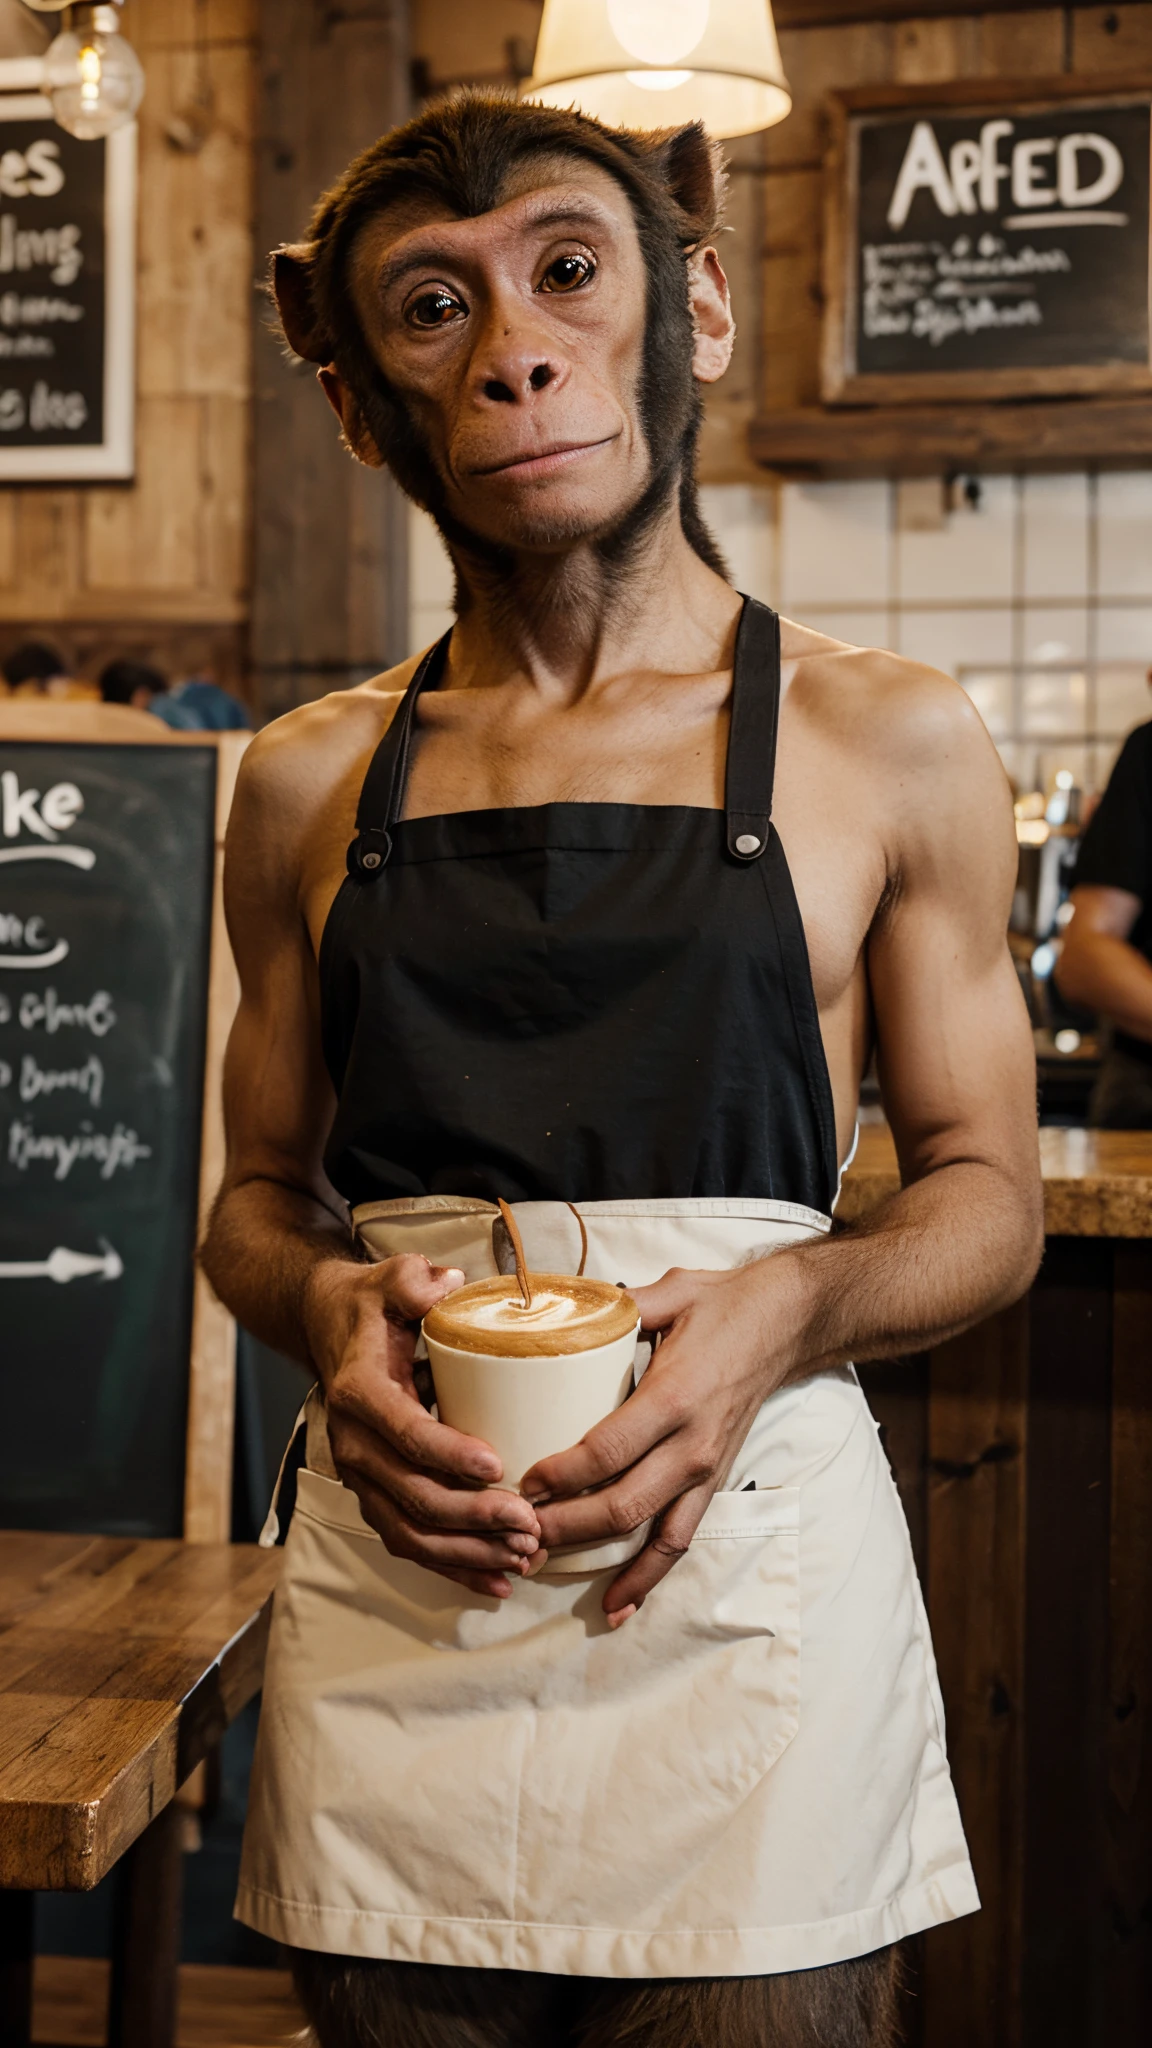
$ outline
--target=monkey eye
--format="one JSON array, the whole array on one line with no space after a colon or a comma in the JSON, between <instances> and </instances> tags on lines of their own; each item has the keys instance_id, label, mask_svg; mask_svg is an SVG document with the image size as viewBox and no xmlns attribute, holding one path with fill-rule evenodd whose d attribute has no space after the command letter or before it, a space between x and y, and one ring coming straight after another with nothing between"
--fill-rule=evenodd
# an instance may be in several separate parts
<instances>
[{"instance_id":1,"label":"monkey eye","mask_svg":"<svg viewBox=\"0 0 1152 2048\"><path fill-rule=\"evenodd\" d=\"M420 292L411 300L405 310L405 315L410 324L425 329L440 327L447 324L458 315L462 315L464 310L459 299L441 285Z\"/></svg>"},{"instance_id":2,"label":"monkey eye","mask_svg":"<svg viewBox=\"0 0 1152 2048\"><path fill-rule=\"evenodd\" d=\"M566 293L577 289L589 282L595 273L596 265L589 256L573 253L556 258L547 268L537 290L557 293Z\"/></svg>"}]
</instances>

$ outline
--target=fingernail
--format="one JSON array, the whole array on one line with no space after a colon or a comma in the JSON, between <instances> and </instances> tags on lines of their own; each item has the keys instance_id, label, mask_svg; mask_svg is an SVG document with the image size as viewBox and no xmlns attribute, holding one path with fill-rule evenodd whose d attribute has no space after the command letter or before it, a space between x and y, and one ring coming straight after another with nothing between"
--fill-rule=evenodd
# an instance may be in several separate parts
<instances>
[{"instance_id":1,"label":"fingernail","mask_svg":"<svg viewBox=\"0 0 1152 2048\"><path fill-rule=\"evenodd\" d=\"M552 1498L550 1492L543 1491L539 1492L526 1492L521 1495L528 1503L534 1507L549 1503Z\"/></svg>"},{"instance_id":2,"label":"fingernail","mask_svg":"<svg viewBox=\"0 0 1152 2048\"><path fill-rule=\"evenodd\" d=\"M522 1533L515 1533L507 1537L508 1546L514 1551L526 1556L530 1556L536 1552L539 1547L538 1539L533 1535Z\"/></svg>"},{"instance_id":3,"label":"fingernail","mask_svg":"<svg viewBox=\"0 0 1152 2048\"><path fill-rule=\"evenodd\" d=\"M635 1604L631 1604L608 1615L607 1619L610 1627L614 1630L618 1628L630 1618L636 1614L637 1608Z\"/></svg>"},{"instance_id":4,"label":"fingernail","mask_svg":"<svg viewBox=\"0 0 1152 2048\"><path fill-rule=\"evenodd\" d=\"M493 1457L476 1459L476 1468L478 1476L489 1478L499 1478L502 1473L502 1466L499 1460Z\"/></svg>"}]
</instances>

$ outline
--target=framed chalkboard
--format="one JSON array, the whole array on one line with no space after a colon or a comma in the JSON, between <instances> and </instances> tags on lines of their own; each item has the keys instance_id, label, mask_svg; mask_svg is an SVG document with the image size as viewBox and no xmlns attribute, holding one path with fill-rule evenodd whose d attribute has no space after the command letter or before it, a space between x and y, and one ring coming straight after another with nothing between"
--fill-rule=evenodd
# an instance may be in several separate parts
<instances>
[{"instance_id":1,"label":"framed chalkboard","mask_svg":"<svg viewBox=\"0 0 1152 2048\"><path fill-rule=\"evenodd\" d=\"M185 1478L198 1489L206 1432L230 1470L233 1331L193 1263L208 1176L218 1178L217 1107L219 1054L232 1005L213 994L230 962L218 909L218 845L222 821L221 752L237 742L171 735L144 714L91 708L100 739L19 738L19 707L0 707L0 1288L5 1424L0 1436L0 1525L159 1536L186 1533L203 1502L185 1501ZM221 1469L216 1490L227 1504L228 1470Z\"/></svg>"},{"instance_id":2,"label":"framed chalkboard","mask_svg":"<svg viewBox=\"0 0 1152 2048\"><path fill-rule=\"evenodd\" d=\"M1086 92L1065 80L1024 86L998 82L837 95L829 169L824 387L826 402L913 401L1152 390L1149 205L1152 152L1152 84Z\"/></svg>"},{"instance_id":3,"label":"framed chalkboard","mask_svg":"<svg viewBox=\"0 0 1152 2048\"><path fill-rule=\"evenodd\" d=\"M36 92L11 90L37 76L39 60L0 62L0 482L126 479L133 475L136 131L131 125L100 141L78 141L55 124L49 102Z\"/></svg>"}]
</instances>

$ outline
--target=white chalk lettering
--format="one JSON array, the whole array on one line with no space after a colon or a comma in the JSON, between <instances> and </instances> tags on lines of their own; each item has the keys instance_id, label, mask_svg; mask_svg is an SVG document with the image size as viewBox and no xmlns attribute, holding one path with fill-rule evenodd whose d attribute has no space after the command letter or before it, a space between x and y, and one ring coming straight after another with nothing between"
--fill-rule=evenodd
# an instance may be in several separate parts
<instances>
[{"instance_id":1,"label":"white chalk lettering","mask_svg":"<svg viewBox=\"0 0 1152 2048\"><path fill-rule=\"evenodd\" d=\"M74 783L64 782L53 785L41 799L39 790L30 786L21 790L15 770L5 770L0 774L1 828L4 837L15 839L24 828L46 841L55 841L59 833L69 829L84 808L84 796Z\"/></svg>"},{"instance_id":2,"label":"white chalk lettering","mask_svg":"<svg viewBox=\"0 0 1152 2048\"><path fill-rule=\"evenodd\" d=\"M49 1163L56 1181L66 1180L77 1162L94 1162L99 1165L100 1179L110 1181L118 1171L131 1171L139 1162L152 1156L151 1147L142 1144L135 1130L117 1122L111 1132L99 1132L86 1122L81 1125L79 1133L70 1136L37 1132L31 1123L17 1119L9 1125L8 1160L21 1173L37 1162Z\"/></svg>"},{"instance_id":3,"label":"white chalk lettering","mask_svg":"<svg viewBox=\"0 0 1152 2048\"><path fill-rule=\"evenodd\" d=\"M88 415L87 403L81 391L66 392L53 390L42 380L38 380L33 388L29 412L29 422L33 431L40 432L55 430L78 431L86 422Z\"/></svg>"},{"instance_id":4,"label":"white chalk lettering","mask_svg":"<svg viewBox=\"0 0 1152 2048\"><path fill-rule=\"evenodd\" d=\"M30 990L23 991L19 1001L18 1016L19 1027L27 1031L44 1030L50 1037L61 1029L72 1028L86 1030L99 1039L105 1037L118 1022L111 993L100 989L86 1002L61 1002L54 987L49 986L41 993ZM11 1006L0 998L0 1023L11 1021Z\"/></svg>"},{"instance_id":5,"label":"white chalk lettering","mask_svg":"<svg viewBox=\"0 0 1152 2048\"><path fill-rule=\"evenodd\" d=\"M958 204L933 126L929 121L920 121L915 124L894 191L887 218L890 228L898 229L906 223L914 197L919 190L931 190L941 212L950 217L958 212Z\"/></svg>"},{"instance_id":6,"label":"white chalk lettering","mask_svg":"<svg viewBox=\"0 0 1152 2048\"><path fill-rule=\"evenodd\" d=\"M53 139L41 138L33 142L24 154L14 149L5 150L0 157L0 195L13 198L32 196L52 197L64 187L65 177L59 161L59 145Z\"/></svg>"},{"instance_id":7,"label":"white chalk lettering","mask_svg":"<svg viewBox=\"0 0 1152 2048\"><path fill-rule=\"evenodd\" d=\"M42 229L21 229L14 213L0 214L0 274L43 268L48 270L53 283L66 288L74 284L83 267L82 230L75 222Z\"/></svg>"},{"instance_id":8,"label":"white chalk lettering","mask_svg":"<svg viewBox=\"0 0 1152 2048\"><path fill-rule=\"evenodd\" d=\"M63 1070L42 1068L32 1054L25 1054L21 1063L19 1093L21 1101L28 1102L65 1090L78 1092L88 1100L93 1108L100 1108L104 1084L104 1068L101 1060L93 1052L80 1067Z\"/></svg>"},{"instance_id":9,"label":"white chalk lettering","mask_svg":"<svg viewBox=\"0 0 1152 2048\"><path fill-rule=\"evenodd\" d=\"M1017 139L1007 162L1000 158L999 144L1015 132L1015 123L1006 119L989 119L980 126L979 137L958 139L949 150L947 164L932 122L923 119L915 123L899 171L886 218L894 231L905 226L917 192L930 192L942 216L998 212L1001 184L1010 180L1013 205L1019 209L1054 208L1053 225L1058 223L1061 212L1082 214L1100 206L1117 192L1125 177L1122 151L1109 137L1089 132ZM1118 225L1117 217L1098 216L1101 225ZM1092 177L1082 158L1092 159ZM1089 181L1081 184L1082 167Z\"/></svg>"}]
</instances>

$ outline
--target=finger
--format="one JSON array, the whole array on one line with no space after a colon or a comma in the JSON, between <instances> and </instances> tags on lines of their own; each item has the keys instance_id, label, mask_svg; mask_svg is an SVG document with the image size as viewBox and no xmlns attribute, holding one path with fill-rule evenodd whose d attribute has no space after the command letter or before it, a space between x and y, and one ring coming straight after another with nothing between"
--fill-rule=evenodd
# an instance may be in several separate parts
<instances>
[{"instance_id":1,"label":"finger","mask_svg":"<svg viewBox=\"0 0 1152 2048\"><path fill-rule=\"evenodd\" d=\"M465 1274L461 1268L433 1266L423 1255L409 1253L395 1256L380 1262L376 1269L386 1314L407 1321L419 1320L437 1301L465 1284Z\"/></svg>"},{"instance_id":2,"label":"finger","mask_svg":"<svg viewBox=\"0 0 1152 2048\"><path fill-rule=\"evenodd\" d=\"M641 1606L647 1596L668 1574L688 1549L715 1489L710 1481L685 1494L663 1513L649 1541L637 1557L629 1562L604 1595L603 1610L613 1626L621 1626Z\"/></svg>"},{"instance_id":3,"label":"finger","mask_svg":"<svg viewBox=\"0 0 1152 2048\"><path fill-rule=\"evenodd\" d=\"M498 1533L488 1536L465 1531L426 1529L408 1520L391 1496L370 1484L362 1482L354 1488L365 1519L380 1536L391 1554L431 1568L477 1571L510 1571L520 1576L529 1569L539 1547L535 1539Z\"/></svg>"},{"instance_id":4,"label":"finger","mask_svg":"<svg viewBox=\"0 0 1152 2048\"><path fill-rule=\"evenodd\" d=\"M381 1373L365 1385L346 1379L330 1396L330 1410L350 1416L373 1431L410 1463L443 1472L459 1480L485 1486L499 1481L503 1473L502 1461L490 1445L448 1427L429 1415L414 1393Z\"/></svg>"},{"instance_id":5,"label":"finger","mask_svg":"<svg viewBox=\"0 0 1152 2048\"><path fill-rule=\"evenodd\" d=\"M659 1369L654 1360L631 1398L588 1432L578 1445L538 1463L525 1473L520 1491L536 1506L555 1498L572 1496L617 1478L660 1443L684 1427L692 1411L689 1396L673 1369L677 1360L661 1346Z\"/></svg>"},{"instance_id":6,"label":"finger","mask_svg":"<svg viewBox=\"0 0 1152 2048\"><path fill-rule=\"evenodd\" d=\"M381 1438L364 1433L350 1443L341 1442L337 1459L338 1469L390 1496L411 1521L419 1526L491 1535L507 1534L538 1539L540 1523L531 1505L509 1489L497 1487L477 1489L445 1486L434 1474L411 1466Z\"/></svg>"},{"instance_id":7,"label":"finger","mask_svg":"<svg viewBox=\"0 0 1152 2048\"><path fill-rule=\"evenodd\" d=\"M536 1508L541 1542L550 1548L624 1537L662 1514L692 1487L710 1477L710 1464L704 1455L686 1457L684 1441L679 1439L658 1446L613 1484L574 1498L558 1500Z\"/></svg>"},{"instance_id":8,"label":"finger","mask_svg":"<svg viewBox=\"0 0 1152 2048\"><path fill-rule=\"evenodd\" d=\"M688 1309L699 1295L701 1284L711 1278L708 1274L673 1268L651 1285L629 1289L640 1313L642 1331L649 1332L666 1329L677 1317Z\"/></svg>"}]
</instances>

